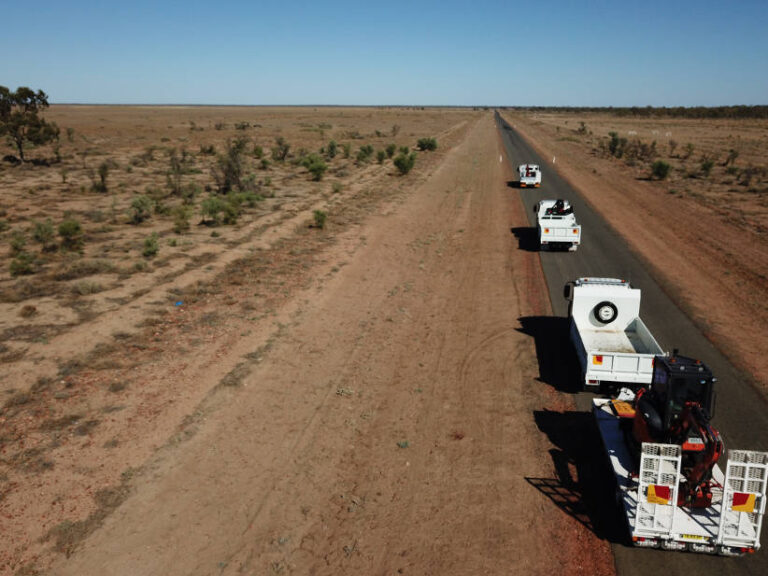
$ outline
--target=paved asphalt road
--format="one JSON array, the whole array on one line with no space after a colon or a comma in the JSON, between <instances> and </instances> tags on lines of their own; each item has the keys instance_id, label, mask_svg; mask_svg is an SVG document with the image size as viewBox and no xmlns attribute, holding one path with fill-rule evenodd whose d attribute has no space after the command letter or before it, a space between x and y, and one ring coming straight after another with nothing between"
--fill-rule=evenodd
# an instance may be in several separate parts
<instances>
[{"instance_id":1,"label":"paved asphalt road","mask_svg":"<svg viewBox=\"0 0 768 576\"><path fill-rule=\"evenodd\" d=\"M578 410L586 413L590 409L591 395L576 390L575 366L564 367L562 359L569 356L567 337L553 338L551 332L567 333L567 306L562 294L564 283L579 277L594 276L625 278L642 291L641 316L662 347L669 351L678 348L682 354L702 359L713 371L718 380L716 385L717 399L714 424L722 433L727 448L768 450L768 401L733 364L718 351L670 298L624 241L555 170L551 160L542 158L497 114L497 121L509 160L515 168L524 162L537 163L542 167L542 186L537 189L519 189L510 185L509 193L518 195L526 210L531 228L511 230L521 249L537 251L533 205L542 198L564 198L570 201L582 230L582 243L577 252L541 252L541 262L548 286L555 318L522 318L523 331L535 338L542 382L566 392L573 392ZM698 554L639 549L627 545L625 535L616 512L607 513L605 507L614 507L611 487L598 481L600 493L585 494L584 499L597 533L612 542L619 576L658 574L686 576L768 574L768 545L762 537L764 548L752 556L739 558L724 558ZM579 454L578 448L570 457L586 459L584 469L594 470L593 454ZM558 438L557 432L539 425L552 438ZM599 443L593 447L583 446L582 450L602 450ZM605 521L606 514L613 514L614 521ZM607 468L600 473L608 474Z\"/></svg>"}]
</instances>

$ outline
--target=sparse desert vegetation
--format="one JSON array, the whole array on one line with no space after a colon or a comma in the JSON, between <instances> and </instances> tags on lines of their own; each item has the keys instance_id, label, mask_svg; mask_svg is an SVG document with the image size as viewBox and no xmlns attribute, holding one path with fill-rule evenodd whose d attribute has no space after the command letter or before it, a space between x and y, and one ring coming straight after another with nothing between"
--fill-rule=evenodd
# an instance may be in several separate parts
<instances>
[{"instance_id":1,"label":"sparse desert vegetation","mask_svg":"<svg viewBox=\"0 0 768 576\"><path fill-rule=\"evenodd\" d=\"M24 536L5 548L3 560L16 566L48 545L69 554L114 506L102 504L99 494L128 493L120 474L145 460L153 443L135 432L143 423L170 439L217 382L183 380L173 385L152 375L170 363L182 366L212 339L223 337L227 326L245 319L248 329L270 334L275 309L308 281L318 254L380 203L392 202L441 160L437 155L419 161L415 177L402 178L393 158L400 147L414 160L419 153L410 151L424 134L438 134L447 152L480 116L476 110L129 107L51 106L44 114L65 136L25 147L25 162L0 161L0 357L5 367L0 379L0 415L4 427L0 437L0 502L17 516L12 531ZM32 478L46 485L68 486L62 500L78 506L79 514L51 511L46 501L21 511L22 493L17 490ZM68 451L83 438L89 447L80 449L78 460L105 463L96 498L87 490ZM174 399L172 404L144 403L146 393ZM24 520L29 514L50 514L43 524ZM15 147L2 141L0 155L14 155ZM118 457L123 449L132 450L133 457ZM215 313L206 308L217 300Z\"/></svg>"}]
</instances>

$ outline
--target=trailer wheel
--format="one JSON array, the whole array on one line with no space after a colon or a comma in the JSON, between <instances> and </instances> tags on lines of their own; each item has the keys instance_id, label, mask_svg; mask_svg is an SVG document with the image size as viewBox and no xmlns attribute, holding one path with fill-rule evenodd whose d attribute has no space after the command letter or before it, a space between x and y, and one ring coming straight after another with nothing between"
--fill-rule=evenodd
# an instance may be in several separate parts
<instances>
[{"instance_id":1,"label":"trailer wheel","mask_svg":"<svg viewBox=\"0 0 768 576\"><path fill-rule=\"evenodd\" d=\"M605 301L596 305L593 311L596 320L603 324L609 324L615 320L618 314L617 307L611 302Z\"/></svg>"}]
</instances>

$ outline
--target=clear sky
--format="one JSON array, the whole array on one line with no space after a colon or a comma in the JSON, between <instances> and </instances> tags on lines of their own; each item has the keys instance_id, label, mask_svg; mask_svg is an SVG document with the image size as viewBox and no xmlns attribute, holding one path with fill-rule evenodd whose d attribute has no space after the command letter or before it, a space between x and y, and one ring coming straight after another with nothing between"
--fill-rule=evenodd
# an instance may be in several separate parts
<instances>
[{"instance_id":1,"label":"clear sky","mask_svg":"<svg viewBox=\"0 0 768 576\"><path fill-rule=\"evenodd\" d=\"M44 89L52 102L93 103L298 104L670 106L768 104L768 0L645 0L549 0L525 2L492 0L440 1L363 0L201 1L132 0L117 2L39 0L31 3L0 0L0 86Z\"/></svg>"}]
</instances>

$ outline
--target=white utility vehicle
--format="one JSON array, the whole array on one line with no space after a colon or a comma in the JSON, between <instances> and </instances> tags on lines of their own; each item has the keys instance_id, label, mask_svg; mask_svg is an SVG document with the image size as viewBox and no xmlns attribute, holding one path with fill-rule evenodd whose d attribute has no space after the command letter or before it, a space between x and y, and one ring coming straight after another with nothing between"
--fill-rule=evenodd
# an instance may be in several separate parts
<instances>
[{"instance_id":1,"label":"white utility vehicle","mask_svg":"<svg viewBox=\"0 0 768 576\"><path fill-rule=\"evenodd\" d=\"M575 216L568 200L559 199L555 200L542 200L535 205L533 210L537 215L537 227L539 243L541 249L556 247L562 247L572 251L576 251L581 241L581 226L577 224Z\"/></svg>"},{"instance_id":2,"label":"white utility vehicle","mask_svg":"<svg viewBox=\"0 0 768 576\"><path fill-rule=\"evenodd\" d=\"M624 388L617 399L593 399L593 412L616 483L616 500L626 519L630 538L635 546L735 556L755 552L760 546L761 525L766 509L766 491L768 480L768 452L729 450L724 473L718 464L725 452L723 440L710 421L714 400L714 376L702 362L675 354L656 357L652 382L636 394Z\"/></svg>"},{"instance_id":3,"label":"white utility vehicle","mask_svg":"<svg viewBox=\"0 0 768 576\"><path fill-rule=\"evenodd\" d=\"M628 281L610 278L581 278L565 284L564 297L569 301L570 337L578 357L585 389L596 391L618 388L620 383L634 388L651 382L654 356L666 355L639 316L641 291L630 286Z\"/></svg>"},{"instance_id":4,"label":"white utility vehicle","mask_svg":"<svg viewBox=\"0 0 768 576\"><path fill-rule=\"evenodd\" d=\"M539 187L541 183L541 172L538 165L534 164L523 164L518 167L519 177L519 185L521 188L530 187Z\"/></svg>"}]
</instances>

